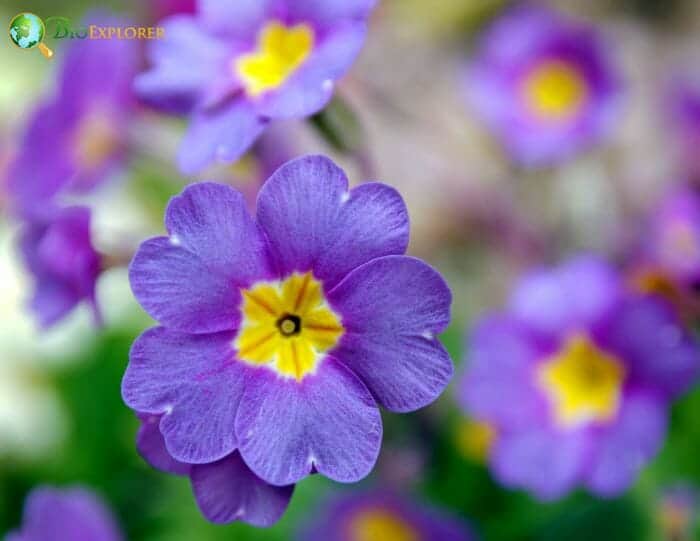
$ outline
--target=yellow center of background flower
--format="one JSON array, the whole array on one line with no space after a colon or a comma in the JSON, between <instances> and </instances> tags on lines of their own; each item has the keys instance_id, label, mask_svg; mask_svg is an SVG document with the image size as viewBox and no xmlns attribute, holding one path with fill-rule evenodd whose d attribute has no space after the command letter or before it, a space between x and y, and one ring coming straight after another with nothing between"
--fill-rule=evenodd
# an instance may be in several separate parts
<instances>
[{"instance_id":1,"label":"yellow center of background flower","mask_svg":"<svg viewBox=\"0 0 700 541\"><path fill-rule=\"evenodd\" d=\"M558 353L544 363L538 370L538 381L553 405L555 419L560 426L567 428L575 427L587 422L602 422L611 420L617 412L620 400L622 383L625 377L625 369L619 360L601 350L586 337L582 335L575 335L569 339Z\"/></svg>"},{"instance_id":2,"label":"yellow center of background flower","mask_svg":"<svg viewBox=\"0 0 700 541\"><path fill-rule=\"evenodd\" d=\"M534 68L526 77L523 83L523 95L527 108L536 116L545 120L562 120L574 116L580 109L587 97L588 91L587 85L580 71L570 64L560 61L548 61Z\"/></svg>"},{"instance_id":3,"label":"yellow center of background flower","mask_svg":"<svg viewBox=\"0 0 700 541\"><path fill-rule=\"evenodd\" d=\"M493 426L486 422L473 419L463 419L458 426L456 437L458 448L464 457L479 463L486 463L496 439L497 433Z\"/></svg>"},{"instance_id":4,"label":"yellow center of background flower","mask_svg":"<svg viewBox=\"0 0 700 541\"><path fill-rule=\"evenodd\" d=\"M401 518L386 510L377 509L365 511L358 514L353 518L350 528L350 532L349 541L420 541L420 537L416 531L409 525L404 522Z\"/></svg>"},{"instance_id":5,"label":"yellow center of background flower","mask_svg":"<svg viewBox=\"0 0 700 541\"><path fill-rule=\"evenodd\" d=\"M235 70L242 81L248 95L257 96L264 92L278 87L286 81L289 77L307 58L312 50L314 42L314 34L312 29L309 25L303 24L287 27L275 20L265 25L258 34L257 51L242 55L235 60Z\"/></svg>"},{"instance_id":6,"label":"yellow center of background flower","mask_svg":"<svg viewBox=\"0 0 700 541\"><path fill-rule=\"evenodd\" d=\"M267 365L286 377L291 377L301 381L306 375L314 372L324 353L334 347L344 332L339 316L332 311L325 299L321 283L310 273L295 273L280 282L262 282L242 291L242 325L234 344L240 360L256 365Z\"/></svg>"},{"instance_id":7,"label":"yellow center of background flower","mask_svg":"<svg viewBox=\"0 0 700 541\"><path fill-rule=\"evenodd\" d=\"M99 108L95 108L83 117L77 126L74 137L74 153L77 164L84 169L92 169L102 164L116 149L119 144L119 135L116 129L111 115Z\"/></svg>"}]
</instances>

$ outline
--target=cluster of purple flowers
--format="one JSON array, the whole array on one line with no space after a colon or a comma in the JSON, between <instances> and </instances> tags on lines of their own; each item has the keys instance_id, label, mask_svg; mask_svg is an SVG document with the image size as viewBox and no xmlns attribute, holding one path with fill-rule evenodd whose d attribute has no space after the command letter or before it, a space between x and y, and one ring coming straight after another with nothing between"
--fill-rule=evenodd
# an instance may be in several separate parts
<instances>
[{"instance_id":1,"label":"cluster of purple flowers","mask_svg":"<svg viewBox=\"0 0 700 541\"><path fill-rule=\"evenodd\" d=\"M122 398L141 420L136 449L157 470L189 478L197 505L208 520L217 523L241 521L260 527L273 525L285 512L297 484L315 473L344 484L362 481L374 468L384 436L380 408L400 414L427 406L440 396L453 376L452 360L438 338L450 322L451 291L439 273L421 260L407 256L409 221L407 207L396 189L371 181L350 189L346 174L327 157L305 156L287 162L268 127L273 120L307 117L321 110L361 49L375 0L199 0L197 7L162 5L166 39L149 44L150 69L136 76L139 57L133 41L90 40L67 49L57 94L37 109L9 171L12 211L22 224L20 249L37 285L30 305L42 328L56 323L82 301L90 303L99 321L95 289L104 261L91 242L89 208L65 204L66 197L92 190L125 162L130 120L139 99L167 112L190 117L177 160L182 172L193 174L216 162L233 163L255 145L265 167L254 210L243 193L216 182L193 183L170 201L164 217L167 235L143 241L128 267L133 296L158 324L135 339L122 383ZM653 215L639 261L636 291L610 264L590 255L523 277L504 311L481 318L472 331L458 400L480 431L465 446L487 457L494 475L505 486L525 489L544 501L559 498L578 486L607 497L626 491L664 442L669 405L695 382L700 370L700 347L686 327L677 300L700 284L700 194L688 187L667 197ZM541 167L562 161L604 139L620 111L621 79L597 29L544 8L521 5L509 9L484 33L467 73L468 98L517 164ZM310 540L471 540L468 527L385 492L339 498L304 535ZM39 489L28 501L23 529L7 537L13 541L54 540L60 514L62 539L116 541L121 538L105 508L86 492ZM697 116L697 104L684 93L685 117Z\"/></svg>"},{"instance_id":2,"label":"cluster of purple flowers","mask_svg":"<svg viewBox=\"0 0 700 541\"><path fill-rule=\"evenodd\" d=\"M18 150L8 170L8 187L11 214L21 223L21 253L35 281L35 292L29 304L40 326L46 328L57 322L83 300L87 300L93 309L96 320L100 321L95 292L97 278L101 269L101 257L92 245L90 228L91 216L90 209L83 206L67 206L66 197L88 192L120 167L126 156L128 122L136 106L131 86L138 67L138 50L134 42L117 40L87 40L68 47L60 70L57 92L37 108L29 122ZM111 25L124 24L122 20L104 16L92 16L90 22Z\"/></svg>"}]
</instances>

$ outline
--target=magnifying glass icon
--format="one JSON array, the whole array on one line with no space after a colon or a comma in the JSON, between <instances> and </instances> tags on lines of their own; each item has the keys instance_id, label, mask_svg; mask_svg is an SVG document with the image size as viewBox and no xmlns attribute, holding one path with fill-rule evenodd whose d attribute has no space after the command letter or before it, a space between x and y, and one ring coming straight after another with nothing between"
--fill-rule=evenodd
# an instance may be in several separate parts
<instances>
[{"instance_id":1,"label":"magnifying glass icon","mask_svg":"<svg viewBox=\"0 0 700 541\"><path fill-rule=\"evenodd\" d=\"M10 21L9 32L10 38L13 43L20 48L25 49L38 48L42 55L48 59L53 56L53 51L42 42L45 35L45 25L42 19L33 13L25 12L17 15Z\"/></svg>"}]
</instances>

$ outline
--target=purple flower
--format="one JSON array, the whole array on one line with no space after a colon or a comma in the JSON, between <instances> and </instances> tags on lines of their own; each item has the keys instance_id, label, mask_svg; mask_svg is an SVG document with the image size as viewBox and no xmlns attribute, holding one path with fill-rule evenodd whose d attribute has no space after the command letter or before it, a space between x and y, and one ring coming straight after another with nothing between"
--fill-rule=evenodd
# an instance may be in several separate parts
<instances>
[{"instance_id":1,"label":"purple flower","mask_svg":"<svg viewBox=\"0 0 700 541\"><path fill-rule=\"evenodd\" d=\"M461 385L461 403L470 414L491 424L498 434L490 454L490 466L498 480L507 486L525 488L541 499L555 499L580 484L599 495L612 496L624 491L635 479L640 469L655 455L664 440L669 402L693 384L700 368L698 347L680 325L673 310L659 298L635 296L624 289L615 271L594 257L580 257L552 270L541 270L524 279L516 288L506 311L482 319L471 334L467 371Z\"/></svg>"},{"instance_id":2,"label":"purple flower","mask_svg":"<svg viewBox=\"0 0 700 541\"><path fill-rule=\"evenodd\" d=\"M688 75L676 76L672 82L669 94L669 105L671 122L679 141L681 166L694 175L700 175L700 161L698 157L697 149L700 144L700 77L696 74L692 76Z\"/></svg>"},{"instance_id":3,"label":"purple flower","mask_svg":"<svg viewBox=\"0 0 700 541\"><path fill-rule=\"evenodd\" d=\"M314 0L266 0L241 2L237 0L200 0L198 15L171 17L164 22L166 39L152 43L150 53L153 68L136 79L136 90L144 99L165 110L191 115L190 125L180 150L178 160L181 171L194 174L213 161L234 162L247 150L272 119L307 117L321 110L331 97L335 81L345 73L361 48L365 38L367 18L376 0L332 0L321 3Z\"/></svg>"},{"instance_id":4,"label":"purple flower","mask_svg":"<svg viewBox=\"0 0 700 541\"><path fill-rule=\"evenodd\" d=\"M57 94L37 108L29 122L16 157L9 171L9 192L17 213L24 216L43 212L48 204L61 192L85 192L104 179L121 164L125 156L127 126L135 105L131 88L138 63L138 44L132 40L89 40L73 40L64 52L65 58L60 69ZM115 26L126 24L120 19L101 16L88 19L90 23Z\"/></svg>"},{"instance_id":5,"label":"purple flower","mask_svg":"<svg viewBox=\"0 0 700 541\"><path fill-rule=\"evenodd\" d=\"M168 453L163 436L159 429L161 416L140 414L142 423L137 438L137 447L139 452L150 465L159 470L176 475L186 475L190 477L195 498L202 512L207 519L216 523L227 523L239 520L260 527L271 526L280 518L286 509L293 492L293 486L278 487L267 484L252 473L245 464L237 451L215 462L207 464L188 464L177 461Z\"/></svg>"},{"instance_id":6,"label":"purple flower","mask_svg":"<svg viewBox=\"0 0 700 541\"><path fill-rule=\"evenodd\" d=\"M84 488L71 488L61 489L49 487L41 487L35 489L28 497L25 505L22 529L7 534L6 541L119 541L123 538L111 513L96 495Z\"/></svg>"},{"instance_id":7,"label":"purple flower","mask_svg":"<svg viewBox=\"0 0 700 541\"><path fill-rule=\"evenodd\" d=\"M501 141L512 159L526 166L543 166L562 161L597 142L609 131L619 111L620 80L618 74L611 65L606 45L595 29L578 21L570 20L554 11L529 5L520 5L509 10L491 25L481 37L476 53L467 70L467 97L474 110Z\"/></svg>"},{"instance_id":8,"label":"purple flower","mask_svg":"<svg viewBox=\"0 0 700 541\"><path fill-rule=\"evenodd\" d=\"M134 344L122 388L124 400L133 410L163 416L159 424L169 454L179 461L194 464L216 462L237 450L256 476L276 486L292 485L314 471L340 482L356 482L368 474L375 463L383 436L379 405L397 413L415 410L435 401L452 376L452 362L436 337L449 323L450 290L437 272L420 260L402 255L407 248L409 223L404 202L394 189L379 183L365 183L349 191L347 177L333 162L321 156L309 156L290 161L273 174L260 191L255 219L247 213L243 196L230 187L211 183L194 184L170 202L165 219L168 235L143 242L129 268L132 290L144 309L162 325L145 332Z\"/></svg>"},{"instance_id":9,"label":"purple flower","mask_svg":"<svg viewBox=\"0 0 700 541\"><path fill-rule=\"evenodd\" d=\"M451 518L442 513L407 500L388 492L373 491L340 495L330 502L315 520L313 525L304 531L298 538L305 541L474 541L476 538L462 521Z\"/></svg>"},{"instance_id":10,"label":"purple flower","mask_svg":"<svg viewBox=\"0 0 700 541\"><path fill-rule=\"evenodd\" d=\"M691 533L697 522L700 506L700 495L694 486L686 484L678 484L667 488L663 491L657 504L657 519L666 539L675 540L691 539Z\"/></svg>"},{"instance_id":11,"label":"purple flower","mask_svg":"<svg viewBox=\"0 0 700 541\"><path fill-rule=\"evenodd\" d=\"M74 308L81 301L85 300L92 306L97 322L101 320L96 301L95 289L97 279L101 271L101 257L92 246L90 232L90 210L84 207L70 207L63 209L56 209L25 223L20 235L20 248L25 264L35 280L34 294L30 302L30 308L34 313L41 327L46 328L54 324Z\"/></svg>"},{"instance_id":12,"label":"purple flower","mask_svg":"<svg viewBox=\"0 0 700 541\"><path fill-rule=\"evenodd\" d=\"M674 282L688 286L700 282L700 195L695 188L686 186L673 191L662 200L652 217L650 227L643 244L645 259L647 263L668 275Z\"/></svg>"}]
</instances>

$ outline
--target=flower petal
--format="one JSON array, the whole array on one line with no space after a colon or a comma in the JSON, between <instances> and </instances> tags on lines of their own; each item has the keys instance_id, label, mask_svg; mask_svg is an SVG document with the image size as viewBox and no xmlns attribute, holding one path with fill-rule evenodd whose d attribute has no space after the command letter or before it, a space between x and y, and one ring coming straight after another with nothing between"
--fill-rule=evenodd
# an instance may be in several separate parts
<instances>
[{"instance_id":1,"label":"flower petal","mask_svg":"<svg viewBox=\"0 0 700 541\"><path fill-rule=\"evenodd\" d=\"M194 495L202 512L207 519L215 523L229 523L235 521L241 521L259 527L269 527L279 520L288 506L294 489L294 485L278 487L266 483L252 472L243 461L237 451L225 458L210 464L196 465L192 467L191 478Z\"/></svg>"},{"instance_id":2,"label":"flower petal","mask_svg":"<svg viewBox=\"0 0 700 541\"><path fill-rule=\"evenodd\" d=\"M236 429L240 442L239 448L244 460L257 475L275 485L288 485L298 481L315 471L333 480L341 482L355 482L367 476L376 462L381 442L382 432L381 418L376 403L361 381L332 357L326 356L315 374L307 376L300 383L294 379L283 379L270 370L263 368L249 374L236 421Z\"/></svg>"},{"instance_id":3,"label":"flower petal","mask_svg":"<svg viewBox=\"0 0 700 541\"><path fill-rule=\"evenodd\" d=\"M132 347L130 359L122 384L122 395L126 404L136 411L154 414L164 414L160 426L169 454L178 461L192 464L212 462L230 454L237 446L234 428L234 420L243 389L244 366L233 358L234 353L232 345L235 333L223 333L203 335L182 334L158 326L147 331L138 338Z\"/></svg>"},{"instance_id":4,"label":"flower petal","mask_svg":"<svg viewBox=\"0 0 700 541\"><path fill-rule=\"evenodd\" d=\"M277 90L265 94L256 105L256 110L260 115L271 118L292 118L309 116L321 110L331 98L335 81L345 74L359 53L365 41L367 28L365 22L348 22L332 30L320 43L303 65Z\"/></svg>"},{"instance_id":5,"label":"flower petal","mask_svg":"<svg viewBox=\"0 0 700 541\"><path fill-rule=\"evenodd\" d=\"M664 391L669 396L673 397L686 390L696 382L700 369L700 348L693 338L685 331L670 307L659 299L650 297L630 299L620 305L619 309L614 312L611 323L606 325L602 333L605 346L625 360L630 372L629 377L649 387Z\"/></svg>"},{"instance_id":6,"label":"flower petal","mask_svg":"<svg viewBox=\"0 0 700 541\"><path fill-rule=\"evenodd\" d=\"M134 82L135 91L146 102L168 111L183 113L189 112L195 105L201 96L202 88L216 79L226 61L227 55L227 46L208 33L203 31L201 22L190 16L176 16L167 19L163 24L165 35L163 39L152 40L148 46L148 55L152 65L151 69L139 75Z\"/></svg>"},{"instance_id":7,"label":"flower petal","mask_svg":"<svg viewBox=\"0 0 700 541\"><path fill-rule=\"evenodd\" d=\"M279 0L198 0L198 12L201 26L210 29L214 32L235 37L241 39L253 39L262 23L269 18L273 18L276 14L275 6L280 4Z\"/></svg>"},{"instance_id":8,"label":"flower petal","mask_svg":"<svg viewBox=\"0 0 700 541\"><path fill-rule=\"evenodd\" d=\"M122 537L112 515L101 500L83 488L56 489L48 487L42 487L32 492L25 505L22 538L29 540L56 541L64 541L68 539L98 539L102 541L120 541Z\"/></svg>"},{"instance_id":9,"label":"flower petal","mask_svg":"<svg viewBox=\"0 0 700 541\"><path fill-rule=\"evenodd\" d=\"M267 122L258 115L249 104L235 99L228 104L214 109L198 110L192 115L189 127L181 144L177 158L179 169L185 174L195 174L207 166L216 162L223 163L232 163L242 156L251 146L264 129Z\"/></svg>"},{"instance_id":10,"label":"flower petal","mask_svg":"<svg viewBox=\"0 0 700 541\"><path fill-rule=\"evenodd\" d=\"M177 461L168 453L163 435L161 434L159 426L161 419L161 415L142 415L142 422L137 435L137 449L139 453L144 459L148 463L154 468L161 471L175 475L187 475L190 471L190 465Z\"/></svg>"},{"instance_id":11,"label":"flower petal","mask_svg":"<svg viewBox=\"0 0 700 541\"><path fill-rule=\"evenodd\" d=\"M362 19L368 17L378 0L287 0L288 9L290 17L294 20L307 20L312 21L318 25L323 26L331 24L336 24L345 19Z\"/></svg>"},{"instance_id":12,"label":"flower petal","mask_svg":"<svg viewBox=\"0 0 700 541\"><path fill-rule=\"evenodd\" d=\"M143 243L131 263L129 275L132 289L139 302L150 315L164 325L183 332L204 333L235 329L240 319L239 307L241 296L237 286L246 286L254 280L271 276L263 235L247 212L243 196L229 187L208 183L191 185L179 196L172 200L166 213L166 224L171 238L154 238Z\"/></svg>"},{"instance_id":13,"label":"flower petal","mask_svg":"<svg viewBox=\"0 0 700 541\"><path fill-rule=\"evenodd\" d=\"M535 387L534 366L543 355L524 328L521 322L507 315L493 315L481 321L474 329L467 345L469 352L465 374L460 384L459 398L462 406L472 417L494 423L498 426L513 429L540 425L548 414L548 406L542 394Z\"/></svg>"},{"instance_id":14,"label":"flower petal","mask_svg":"<svg viewBox=\"0 0 700 541\"><path fill-rule=\"evenodd\" d=\"M531 492L539 499L545 501L557 499L569 492L578 482L591 451L591 442L586 431L559 432L541 428L522 432L500 434L491 455L491 464L495 474L501 482L508 486L525 489Z\"/></svg>"},{"instance_id":15,"label":"flower petal","mask_svg":"<svg viewBox=\"0 0 700 541\"><path fill-rule=\"evenodd\" d=\"M632 484L642 467L655 456L663 443L666 431L666 410L664 402L654 395L640 391L633 391L626 397L616 422L608 427L605 432L599 435L600 440L591 461L592 467L587 477L587 486L593 491L601 495L610 497L620 494Z\"/></svg>"},{"instance_id":16,"label":"flower petal","mask_svg":"<svg viewBox=\"0 0 700 541\"><path fill-rule=\"evenodd\" d=\"M619 281L609 266L595 257L579 257L553 270L545 270L533 273L519 284L512 297L511 310L513 314L528 322L529 326L546 336L562 337L568 331L591 327L608 313L618 300L621 289Z\"/></svg>"},{"instance_id":17,"label":"flower petal","mask_svg":"<svg viewBox=\"0 0 700 541\"><path fill-rule=\"evenodd\" d=\"M306 156L289 162L280 168L265 184L259 192L257 214L258 222L267 234L270 250L276 260L279 271L283 276L293 272L313 270L315 277L323 281L326 289L330 289L354 268L376 257L404 253L408 242L408 215L403 200L393 188L377 183L364 184L348 192L348 182L344 172L330 160L321 156Z\"/></svg>"},{"instance_id":18,"label":"flower petal","mask_svg":"<svg viewBox=\"0 0 700 541\"><path fill-rule=\"evenodd\" d=\"M330 304L341 316L345 333L333 355L360 377L381 405L392 411L411 411L427 405L439 396L451 379L453 368L449 355L434 335L446 329L450 316L451 292L442 277L432 268L418 259L404 256L388 256L375 259L355 269L327 295Z\"/></svg>"}]
</instances>

